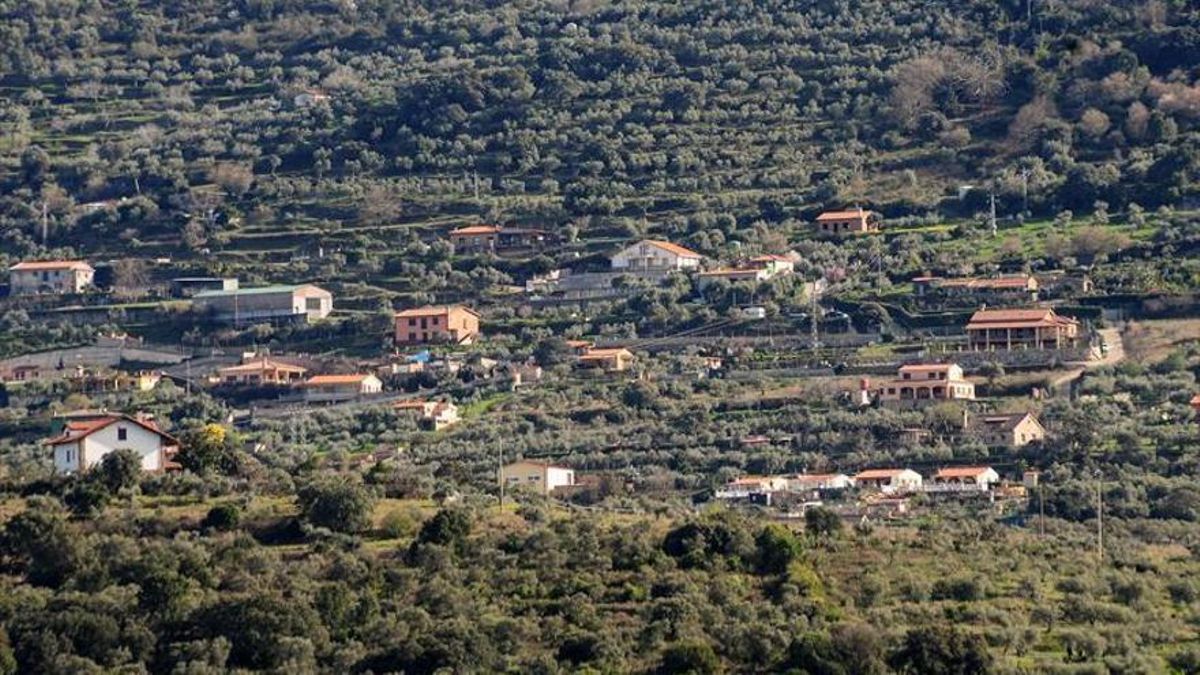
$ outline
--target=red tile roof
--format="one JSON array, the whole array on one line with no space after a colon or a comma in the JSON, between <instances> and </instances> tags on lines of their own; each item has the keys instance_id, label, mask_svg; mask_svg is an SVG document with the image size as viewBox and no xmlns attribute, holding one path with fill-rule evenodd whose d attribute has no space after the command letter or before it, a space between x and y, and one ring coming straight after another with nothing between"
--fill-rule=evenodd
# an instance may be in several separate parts
<instances>
[{"instance_id":1,"label":"red tile roof","mask_svg":"<svg viewBox=\"0 0 1200 675\"><path fill-rule=\"evenodd\" d=\"M819 222L829 220L843 220L859 218L864 218L875 213L874 211L860 209L854 210L832 211L823 212L815 219Z\"/></svg>"},{"instance_id":2,"label":"red tile roof","mask_svg":"<svg viewBox=\"0 0 1200 675\"><path fill-rule=\"evenodd\" d=\"M223 375L230 374L261 372L269 370L274 370L288 372L302 373L307 372L306 368L292 364L266 358L251 360L247 363L221 368L217 372Z\"/></svg>"},{"instance_id":3,"label":"red tile roof","mask_svg":"<svg viewBox=\"0 0 1200 675\"><path fill-rule=\"evenodd\" d=\"M646 240L644 243L651 245L671 253L682 257L695 258L702 258L702 255L686 248L670 242L661 240Z\"/></svg>"},{"instance_id":4,"label":"red tile roof","mask_svg":"<svg viewBox=\"0 0 1200 675\"><path fill-rule=\"evenodd\" d=\"M956 366L958 364L911 364L902 366L899 370L901 372L926 372L930 371L935 372L946 370Z\"/></svg>"},{"instance_id":5,"label":"red tile roof","mask_svg":"<svg viewBox=\"0 0 1200 675\"><path fill-rule=\"evenodd\" d=\"M174 444L180 443L177 439L159 429L155 423L147 420L143 420L127 415L113 413L97 419L89 420L71 421L67 422L61 434L44 441L44 445L57 445L77 442L117 422L125 422L134 424L160 436L164 439Z\"/></svg>"},{"instance_id":6,"label":"red tile roof","mask_svg":"<svg viewBox=\"0 0 1200 675\"><path fill-rule=\"evenodd\" d=\"M305 386L316 386L346 384L360 384L370 376L366 374L331 374L327 375L317 375L310 378L305 382Z\"/></svg>"},{"instance_id":7,"label":"red tile roof","mask_svg":"<svg viewBox=\"0 0 1200 675\"><path fill-rule=\"evenodd\" d=\"M463 305L448 305L444 306L428 306L403 310L395 314L395 318L410 318L434 316L440 316L445 315L454 310L462 310L472 314L478 317L480 315L473 310Z\"/></svg>"},{"instance_id":8,"label":"red tile roof","mask_svg":"<svg viewBox=\"0 0 1200 675\"><path fill-rule=\"evenodd\" d=\"M906 469L872 469L862 471L854 476L854 480L889 478L905 473Z\"/></svg>"},{"instance_id":9,"label":"red tile roof","mask_svg":"<svg viewBox=\"0 0 1200 675\"><path fill-rule=\"evenodd\" d=\"M980 466L975 467L949 467L941 469L936 473L935 478L954 478L977 477L991 470L991 467Z\"/></svg>"},{"instance_id":10,"label":"red tile roof","mask_svg":"<svg viewBox=\"0 0 1200 675\"><path fill-rule=\"evenodd\" d=\"M451 231L451 236L479 236L499 233L502 228L498 225L477 225L462 227Z\"/></svg>"},{"instance_id":11,"label":"red tile roof","mask_svg":"<svg viewBox=\"0 0 1200 675\"><path fill-rule=\"evenodd\" d=\"M1070 317L1060 317L1051 308L1036 308L1034 309L983 309L974 313L968 323L966 330L994 328L1011 328L1044 327L1059 325L1072 325L1077 324L1076 320Z\"/></svg>"}]
</instances>

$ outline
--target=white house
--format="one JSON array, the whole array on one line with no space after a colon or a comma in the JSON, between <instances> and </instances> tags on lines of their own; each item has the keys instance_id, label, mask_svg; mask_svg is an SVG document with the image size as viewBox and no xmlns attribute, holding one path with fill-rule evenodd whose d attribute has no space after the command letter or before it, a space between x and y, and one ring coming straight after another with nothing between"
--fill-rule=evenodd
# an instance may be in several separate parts
<instances>
[{"instance_id":1,"label":"white house","mask_svg":"<svg viewBox=\"0 0 1200 675\"><path fill-rule=\"evenodd\" d=\"M295 285L278 285L221 291L205 291L197 293L193 298L193 305L196 310L206 313L215 321L241 323L280 320L307 322L323 319L332 311L333 300L330 292L310 284Z\"/></svg>"},{"instance_id":2,"label":"white house","mask_svg":"<svg viewBox=\"0 0 1200 675\"><path fill-rule=\"evenodd\" d=\"M383 388L382 381L373 374L350 374L348 375L319 375L309 378L304 384L306 400L312 402L331 402L351 400L362 397L381 393Z\"/></svg>"},{"instance_id":3,"label":"white house","mask_svg":"<svg viewBox=\"0 0 1200 675\"><path fill-rule=\"evenodd\" d=\"M798 474L787 478L788 491L801 492L816 490L840 490L853 487L854 482L847 474Z\"/></svg>"},{"instance_id":4,"label":"white house","mask_svg":"<svg viewBox=\"0 0 1200 675\"><path fill-rule=\"evenodd\" d=\"M173 458L179 447L179 442L173 437L160 430L152 420L145 417L111 413L97 413L93 415L73 416L67 420L61 432L43 443L52 448L55 472L61 474L67 474L86 471L100 462L109 453L124 449L133 450L141 459L141 468L146 471L160 471L176 468Z\"/></svg>"},{"instance_id":5,"label":"white house","mask_svg":"<svg viewBox=\"0 0 1200 675\"><path fill-rule=\"evenodd\" d=\"M501 470L499 478L507 489L524 489L547 495L551 494L556 488L574 486L576 482L574 469L528 460L522 460L505 465Z\"/></svg>"},{"instance_id":6,"label":"white house","mask_svg":"<svg viewBox=\"0 0 1200 675\"><path fill-rule=\"evenodd\" d=\"M855 485L860 488L877 489L886 494L919 490L923 482L921 475L911 469L874 469L860 472L853 477Z\"/></svg>"},{"instance_id":7,"label":"white house","mask_svg":"<svg viewBox=\"0 0 1200 675\"><path fill-rule=\"evenodd\" d=\"M932 484L926 485L926 490L931 492L988 491L992 486L1000 481L998 473L990 467L982 466L972 467L950 467L941 469L934 475Z\"/></svg>"},{"instance_id":8,"label":"white house","mask_svg":"<svg viewBox=\"0 0 1200 675\"><path fill-rule=\"evenodd\" d=\"M670 242L658 240L643 240L620 251L611 258L611 267L615 271L682 271L699 269L703 258L700 254Z\"/></svg>"},{"instance_id":9,"label":"white house","mask_svg":"<svg viewBox=\"0 0 1200 675\"><path fill-rule=\"evenodd\" d=\"M754 495L762 495L789 490L789 480L783 476L755 476L751 475L732 480L722 488L715 491L714 496L719 499L744 499Z\"/></svg>"}]
</instances>

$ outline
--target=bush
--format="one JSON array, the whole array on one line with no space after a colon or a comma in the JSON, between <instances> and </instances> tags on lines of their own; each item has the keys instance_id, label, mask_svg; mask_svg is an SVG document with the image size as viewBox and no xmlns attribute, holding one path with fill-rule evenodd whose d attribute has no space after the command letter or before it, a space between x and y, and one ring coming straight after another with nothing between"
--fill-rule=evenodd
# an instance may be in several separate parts
<instances>
[{"instance_id":1,"label":"bush","mask_svg":"<svg viewBox=\"0 0 1200 675\"><path fill-rule=\"evenodd\" d=\"M241 510L236 504L230 503L223 503L215 506L210 509L201 523L202 528L223 531L228 531L237 528L240 523L241 517Z\"/></svg>"},{"instance_id":2,"label":"bush","mask_svg":"<svg viewBox=\"0 0 1200 675\"><path fill-rule=\"evenodd\" d=\"M664 649L657 672L664 675L669 674L679 674L700 675L720 672L720 662L713 648L708 643L694 642L687 642L674 644Z\"/></svg>"},{"instance_id":3,"label":"bush","mask_svg":"<svg viewBox=\"0 0 1200 675\"><path fill-rule=\"evenodd\" d=\"M375 499L373 494L360 484L348 483L345 479L329 478L310 483L299 490L298 495L302 518L313 526L327 528L333 531L343 533L356 533L365 531L371 527Z\"/></svg>"}]
</instances>

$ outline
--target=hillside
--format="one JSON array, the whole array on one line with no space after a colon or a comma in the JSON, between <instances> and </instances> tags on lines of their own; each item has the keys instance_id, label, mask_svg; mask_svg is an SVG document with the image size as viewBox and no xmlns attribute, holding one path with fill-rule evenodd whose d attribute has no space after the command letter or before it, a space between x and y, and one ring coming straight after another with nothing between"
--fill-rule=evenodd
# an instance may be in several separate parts
<instances>
[{"instance_id":1,"label":"hillside","mask_svg":"<svg viewBox=\"0 0 1200 675\"><path fill-rule=\"evenodd\" d=\"M220 263L285 262L294 250L342 250L354 268L362 257L377 261L457 223L476 221L530 222L590 239L653 231L711 251L728 239L755 240L755 222L785 232L823 207L858 203L881 208L892 218L970 216L996 191L1001 215L1091 211L1102 200L1110 211L1181 204L1194 191L1200 95L1196 82L1197 10L1182 2L900 2L529 2L520 4L380 2L9 3L0 12L6 39L0 41L0 228L10 256L36 253L45 214L46 244L101 256L160 256L212 250ZM982 187L958 199L963 184Z\"/></svg>"}]
</instances>

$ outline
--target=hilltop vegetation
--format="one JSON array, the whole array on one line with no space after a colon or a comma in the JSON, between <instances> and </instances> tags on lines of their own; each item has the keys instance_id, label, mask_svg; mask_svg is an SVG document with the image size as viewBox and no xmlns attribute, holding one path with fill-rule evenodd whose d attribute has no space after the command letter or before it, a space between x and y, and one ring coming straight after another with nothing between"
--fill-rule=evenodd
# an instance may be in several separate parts
<instances>
[{"instance_id":1,"label":"hilltop vegetation","mask_svg":"<svg viewBox=\"0 0 1200 675\"><path fill-rule=\"evenodd\" d=\"M1200 48L1195 7L1183 2L833 2L528 2L518 5L445 2L241 2L185 3L4 3L0 48L0 231L12 256L36 252L44 205L50 246L125 255L225 249L259 257L284 248L335 241L376 264L425 228L462 220L532 221L576 236L628 236L648 228L710 251L732 236L755 241L754 223L782 226L825 206L860 203L881 207L891 216L970 215L986 202L986 189L956 196L960 184L996 189L1002 213L1091 211L1100 200L1113 210L1176 204L1193 191L1200 98L1194 59ZM329 100L298 106L293 96L314 88ZM112 199L127 201L81 210L77 205Z\"/></svg>"}]
</instances>

